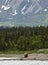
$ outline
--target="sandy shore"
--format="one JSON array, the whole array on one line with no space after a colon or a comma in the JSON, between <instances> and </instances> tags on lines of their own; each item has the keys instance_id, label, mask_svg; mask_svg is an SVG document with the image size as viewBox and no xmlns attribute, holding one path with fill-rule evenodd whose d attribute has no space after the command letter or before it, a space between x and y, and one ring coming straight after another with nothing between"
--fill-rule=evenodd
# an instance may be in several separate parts
<instances>
[{"instance_id":1,"label":"sandy shore","mask_svg":"<svg viewBox=\"0 0 48 65\"><path fill-rule=\"evenodd\" d=\"M28 54L28 57L26 58L25 59L24 54L0 54L0 60L48 60L48 54Z\"/></svg>"}]
</instances>

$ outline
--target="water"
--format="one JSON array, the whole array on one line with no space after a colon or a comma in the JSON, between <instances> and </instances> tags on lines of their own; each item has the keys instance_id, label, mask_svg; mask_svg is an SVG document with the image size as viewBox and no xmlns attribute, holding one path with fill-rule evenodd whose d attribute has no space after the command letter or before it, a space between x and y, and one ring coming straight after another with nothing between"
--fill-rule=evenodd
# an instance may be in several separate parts
<instances>
[{"instance_id":1,"label":"water","mask_svg":"<svg viewBox=\"0 0 48 65\"><path fill-rule=\"evenodd\" d=\"M28 60L23 61L19 60L18 61L16 60L0 60L0 65L48 65L48 61L37 61L33 60L29 61L30 60L26 61Z\"/></svg>"}]
</instances>

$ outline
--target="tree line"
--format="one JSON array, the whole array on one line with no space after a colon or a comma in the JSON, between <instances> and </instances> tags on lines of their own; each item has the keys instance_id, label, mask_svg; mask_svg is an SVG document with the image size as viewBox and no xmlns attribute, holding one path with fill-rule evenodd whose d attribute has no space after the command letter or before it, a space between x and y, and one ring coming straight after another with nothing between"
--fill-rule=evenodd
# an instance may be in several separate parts
<instances>
[{"instance_id":1,"label":"tree line","mask_svg":"<svg viewBox=\"0 0 48 65\"><path fill-rule=\"evenodd\" d=\"M8 51L12 50L15 51L13 50L18 51L28 51L37 49L41 49L48 48L48 26L46 27L41 26L39 27L23 27L19 26L21 27L16 27L8 28L10 27L3 28L5 27L0 27L0 51Z\"/></svg>"}]
</instances>

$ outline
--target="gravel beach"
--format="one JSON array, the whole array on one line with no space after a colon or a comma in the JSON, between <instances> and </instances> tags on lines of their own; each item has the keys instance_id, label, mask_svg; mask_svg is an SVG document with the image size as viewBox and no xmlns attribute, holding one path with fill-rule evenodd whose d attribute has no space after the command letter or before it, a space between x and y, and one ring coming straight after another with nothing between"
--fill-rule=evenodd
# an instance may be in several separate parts
<instances>
[{"instance_id":1,"label":"gravel beach","mask_svg":"<svg viewBox=\"0 0 48 65\"><path fill-rule=\"evenodd\" d=\"M0 54L0 60L48 60L48 54L28 54L28 57L26 58L25 59L24 54Z\"/></svg>"}]
</instances>

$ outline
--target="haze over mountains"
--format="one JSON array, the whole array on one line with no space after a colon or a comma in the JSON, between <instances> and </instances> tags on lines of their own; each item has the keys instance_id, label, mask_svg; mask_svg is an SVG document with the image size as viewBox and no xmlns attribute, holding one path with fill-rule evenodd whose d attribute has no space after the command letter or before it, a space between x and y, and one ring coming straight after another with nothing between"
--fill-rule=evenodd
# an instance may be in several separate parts
<instances>
[{"instance_id":1,"label":"haze over mountains","mask_svg":"<svg viewBox=\"0 0 48 65\"><path fill-rule=\"evenodd\" d=\"M12 26L10 27L14 26L18 26L20 25L25 26L40 26L40 25L44 26L48 25L48 0L0 0L0 26Z\"/></svg>"}]
</instances>

